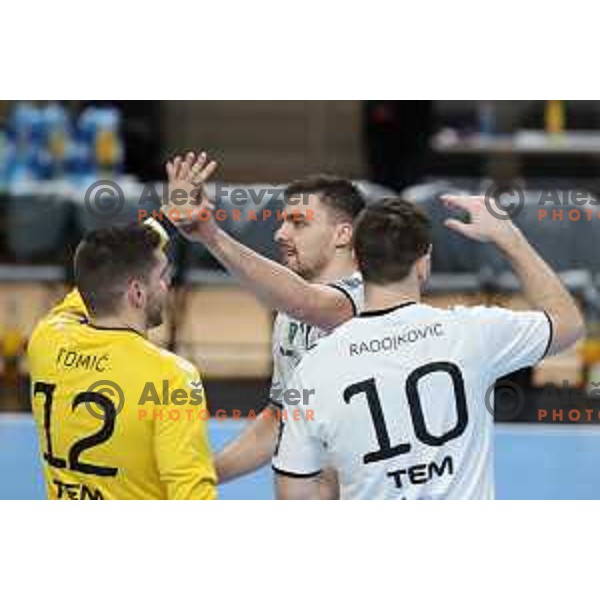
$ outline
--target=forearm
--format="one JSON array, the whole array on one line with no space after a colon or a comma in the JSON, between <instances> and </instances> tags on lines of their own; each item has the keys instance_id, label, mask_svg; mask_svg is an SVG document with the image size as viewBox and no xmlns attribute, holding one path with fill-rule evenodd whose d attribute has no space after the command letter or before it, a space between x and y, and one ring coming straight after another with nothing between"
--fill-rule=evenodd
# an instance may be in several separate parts
<instances>
[{"instance_id":1,"label":"forearm","mask_svg":"<svg viewBox=\"0 0 600 600\"><path fill-rule=\"evenodd\" d=\"M558 308L569 307L576 308L572 298L556 274L531 245L520 231L515 226L512 238L505 238L497 244L499 248L509 261L523 288L523 292L527 300L534 308L551 312Z\"/></svg>"},{"instance_id":2,"label":"forearm","mask_svg":"<svg viewBox=\"0 0 600 600\"><path fill-rule=\"evenodd\" d=\"M339 483L337 473L333 468L329 467L323 470L319 477L319 498L325 500L339 500L340 496Z\"/></svg>"},{"instance_id":3,"label":"forearm","mask_svg":"<svg viewBox=\"0 0 600 600\"><path fill-rule=\"evenodd\" d=\"M225 447L215 458L215 465L219 483L223 483L255 471L268 464L273 455L277 441L278 422L274 417L259 416L257 420L247 427L239 437Z\"/></svg>"},{"instance_id":4,"label":"forearm","mask_svg":"<svg viewBox=\"0 0 600 600\"><path fill-rule=\"evenodd\" d=\"M292 317L308 324L324 328L334 327L352 316L352 308L342 295L326 286L309 283L290 269L274 261L264 257L237 241L219 227L215 226L204 233L200 240L211 253L227 270L238 278L241 284L252 292L265 304L273 309L287 314Z\"/></svg>"},{"instance_id":5,"label":"forearm","mask_svg":"<svg viewBox=\"0 0 600 600\"><path fill-rule=\"evenodd\" d=\"M321 483L319 477L313 478L301 478L297 479L277 474L275 480L276 496L278 500L311 500L334 499L324 497Z\"/></svg>"},{"instance_id":6,"label":"forearm","mask_svg":"<svg viewBox=\"0 0 600 600\"><path fill-rule=\"evenodd\" d=\"M496 244L510 262L522 286L524 295L533 308L544 311L552 317L555 326L561 331L557 332L572 338L574 343L584 327L583 318L577 305L572 296L564 286L558 276L530 244L518 228L514 227L510 235Z\"/></svg>"},{"instance_id":7,"label":"forearm","mask_svg":"<svg viewBox=\"0 0 600 600\"><path fill-rule=\"evenodd\" d=\"M209 236L204 237L202 242L215 258L233 274L238 277L241 283L255 294L265 303L274 309L279 310L300 319L304 316L306 305L310 298L310 284L291 270L282 265L259 254L237 241L220 228L215 227Z\"/></svg>"}]
</instances>

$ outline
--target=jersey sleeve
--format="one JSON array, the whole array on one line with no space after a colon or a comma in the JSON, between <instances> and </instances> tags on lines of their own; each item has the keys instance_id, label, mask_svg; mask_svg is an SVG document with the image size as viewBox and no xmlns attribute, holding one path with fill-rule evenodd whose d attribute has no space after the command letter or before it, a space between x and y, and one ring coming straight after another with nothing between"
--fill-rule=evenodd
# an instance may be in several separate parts
<instances>
[{"instance_id":1,"label":"jersey sleeve","mask_svg":"<svg viewBox=\"0 0 600 600\"><path fill-rule=\"evenodd\" d=\"M273 404L278 408L282 408L282 395L284 383L281 366L281 359L279 353L279 344L282 334L282 327L279 314L274 323L272 338L272 358L273 362L271 384L269 394L269 402Z\"/></svg>"},{"instance_id":2,"label":"jersey sleeve","mask_svg":"<svg viewBox=\"0 0 600 600\"><path fill-rule=\"evenodd\" d=\"M331 287L343 293L348 298L352 305L355 316L361 312L362 312L364 304L364 291L362 278L359 273L357 273L350 277L339 280L333 283L327 284Z\"/></svg>"},{"instance_id":3,"label":"jersey sleeve","mask_svg":"<svg viewBox=\"0 0 600 600\"><path fill-rule=\"evenodd\" d=\"M525 367L532 366L544 358L552 342L553 328L551 318L543 311L515 311L497 307L476 307L468 310L471 318L480 330L485 363L492 374L497 378Z\"/></svg>"},{"instance_id":4,"label":"jersey sleeve","mask_svg":"<svg viewBox=\"0 0 600 600\"><path fill-rule=\"evenodd\" d=\"M168 404L169 419L155 421L154 447L159 476L166 488L168 499L216 499L216 476L207 431L207 420L199 417L199 413L206 408L204 393L198 372L194 369L184 369L176 367L169 380L169 390L182 389L187 392L186 401L180 405ZM201 393L202 402L197 405L196 400Z\"/></svg>"},{"instance_id":5,"label":"jersey sleeve","mask_svg":"<svg viewBox=\"0 0 600 600\"><path fill-rule=\"evenodd\" d=\"M287 418L281 420L279 437L272 463L273 470L278 474L293 477L313 477L319 474L322 466L325 447L320 435L314 419L314 410L309 413L305 406L297 406L299 419L293 417L295 411L287 411ZM296 372L290 384L289 389L299 390L302 395L304 389L309 389L303 381L301 370Z\"/></svg>"},{"instance_id":6,"label":"jersey sleeve","mask_svg":"<svg viewBox=\"0 0 600 600\"><path fill-rule=\"evenodd\" d=\"M282 383L280 364L277 355L273 355L273 370L269 395L269 402L279 408L283 408L282 398L284 389L283 388L283 381Z\"/></svg>"}]
</instances>

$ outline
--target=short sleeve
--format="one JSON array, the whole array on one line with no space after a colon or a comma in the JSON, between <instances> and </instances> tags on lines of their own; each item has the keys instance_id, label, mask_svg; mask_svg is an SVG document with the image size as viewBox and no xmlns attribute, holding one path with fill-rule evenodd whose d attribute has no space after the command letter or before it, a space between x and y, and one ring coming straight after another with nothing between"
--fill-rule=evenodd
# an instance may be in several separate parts
<instances>
[{"instance_id":1,"label":"short sleeve","mask_svg":"<svg viewBox=\"0 0 600 600\"><path fill-rule=\"evenodd\" d=\"M169 419L155 421L155 435L154 446L159 476L166 488L168 499L216 499L216 476L207 431L207 420L199 417L206 404L201 381L197 371L175 367L168 383L170 390L184 390L187 394L185 402L171 403L168 407Z\"/></svg>"},{"instance_id":2,"label":"short sleeve","mask_svg":"<svg viewBox=\"0 0 600 600\"><path fill-rule=\"evenodd\" d=\"M361 274L357 273L349 277L338 280L333 283L327 284L331 287L343 293L350 301L353 307L354 315L358 314L363 310L364 302L364 289Z\"/></svg>"},{"instance_id":3,"label":"short sleeve","mask_svg":"<svg viewBox=\"0 0 600 600\"><path fill-rule=\"evenodd\" d=\"M282 394L285 384L281 367L280 346L280 342L282 335L283 327L280 313L278 314L274 323L272 338L272 356L273 362L271 384L269 394L269 402L273 404L278 408L282 408Z\"/></svg>"},{"instance_id":4,"label":"short sleeve","mask_svg":"<svg viewBox=\"0 0 600 600\"><path fill-rule=\"evenodd\" d=\"M550 316L541 311L516 311L495 307L476 307L471 309L467 309L469 316L480 330L482 339L482 345L485 362L492 374L497 378L525 367L532 366L544 358L552 342L553 325Z\"/></svg>"},{"instance_id":5,"label":"short sleeve","mask_svg":"<svg viewBox=\"0 0 600 600\"><path fill-rule=\"evenodd\" d=\"M273 360L273 370L269 395L269 401L277 407L282 409L282 402L283 384L280 371L279 358L274 353Z\"/></svg>"},{"instance_id":6,"label":"short sleeve","mask_svg":"<svg viewBox=\"0 0 600 600\"><path fill-rule=\"evenodd\" d=\"M324 443L319 437L314 417L314 412L300 405L296 410L287 410L280 423L280 433L272 464L273 469L276 473L291 477L312 477L320 474L324 450ZM288 389L298 390L302 394L306 386L302 384L301 372L297 371L292 380Z\"/></svg>"}]
</instances>

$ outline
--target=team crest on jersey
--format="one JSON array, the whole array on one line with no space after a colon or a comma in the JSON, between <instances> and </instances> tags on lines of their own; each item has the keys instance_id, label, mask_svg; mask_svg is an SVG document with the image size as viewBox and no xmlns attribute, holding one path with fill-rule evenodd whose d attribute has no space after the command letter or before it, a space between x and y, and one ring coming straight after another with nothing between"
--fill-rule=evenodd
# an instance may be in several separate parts
<instances>
[{"instance_id":1,"label":"team crest on jersey","mask_svg":"<svg viewBox=\"0 0 600 600\"><path fill-rule=\"evenodd\" d=\"M358 276L354 276L346 279L341 280L339 283L344 285L346 288L353 289L360 287L363 285L362 277Z\"/></svg>"},{"instance_id":2,"label":"team crest on jersey","mask_svg":"<svg viewBox=\"0 0 600 600\"><path fill-rule=\"evenodd\" d=\"M288 336L288 342L289 344L293 344L297 333L299 328L298 323L292 322L289 323Z\"/></svg>"},{"instance_id":3,"label":"team crest on jersey","mask_svg":"<svg viewBox=\"0 0 600 600\"><path fill-rule=\"evenodd\" d=\"M290 322L288 330L288 342L290 345L294 345L298 333L300 332L306 349L314 348L314 344L309 343L310 336L314 326L304 323L294 322ZM287 355L291 354L289 352L285 351L281 348L282 354Z\"/></svg>"}]
</instances>

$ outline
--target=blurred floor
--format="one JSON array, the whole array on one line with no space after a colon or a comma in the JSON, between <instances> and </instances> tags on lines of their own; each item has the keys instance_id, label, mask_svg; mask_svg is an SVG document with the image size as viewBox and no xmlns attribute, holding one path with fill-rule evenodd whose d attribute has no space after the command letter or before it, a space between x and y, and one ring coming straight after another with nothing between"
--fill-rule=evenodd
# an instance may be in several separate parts
<instances>
[{"instance_id":1,"label":"blurred floor","mask_svg":"<svg viewBox=\"0 0 600 600\"><path fill-rule=\"evenodd\" d=\"M600 453L600 425L556 425L496 424L496 493L498 499L600 499L600 472L596 466ZM0 499L38 499L44 497L44 489L37 451L37 440L31 416L24 414L0 414ZM273 499L271 472L268 467L253 475L220 487L220 498L225 499ZM213 422L208 425L213 446L217 450L238 433L245 423L239 421Z\"/></svg>"}]
</instances>

